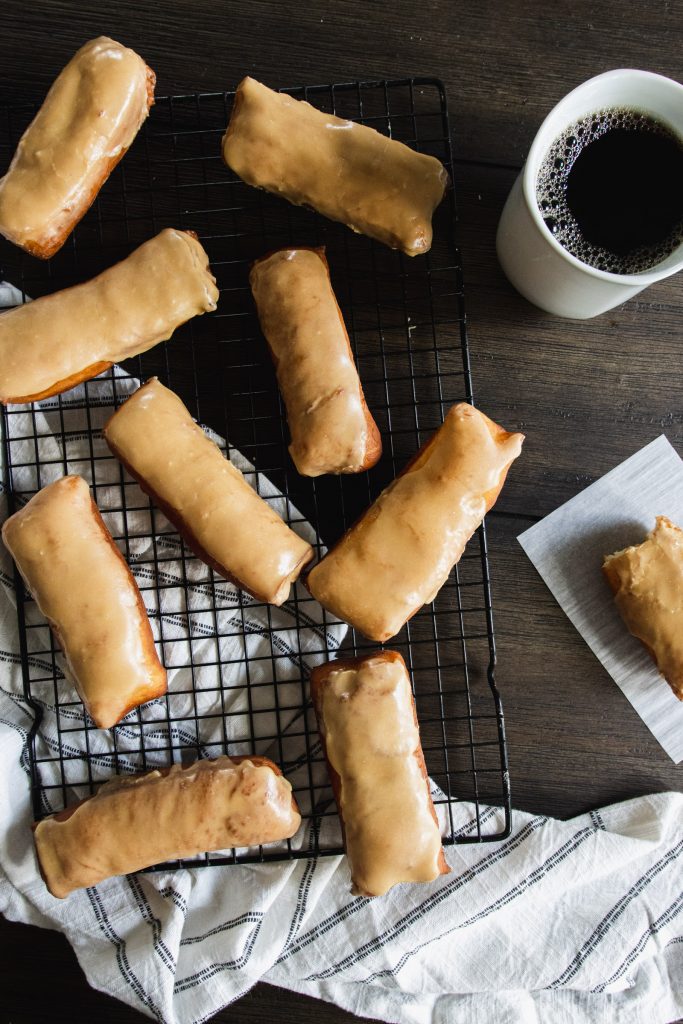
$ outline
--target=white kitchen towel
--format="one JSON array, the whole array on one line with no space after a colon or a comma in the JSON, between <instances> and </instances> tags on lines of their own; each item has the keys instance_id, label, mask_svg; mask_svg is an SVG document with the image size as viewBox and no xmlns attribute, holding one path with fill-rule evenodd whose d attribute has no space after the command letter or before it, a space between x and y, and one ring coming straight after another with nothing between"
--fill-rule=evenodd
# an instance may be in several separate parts
<instances>
[{"instance_id":1,"label":"white kitchen towel","mask_svg":"<svg viewBox=\"0 0 683 1024\"><path fill-rule=\"evenodd\" d=\"M33 713L23 698L11 566L5 551L0 566L0 657L4 663L0 688L0 910L7 918L61 930L71 943L90 983L164 1024L199 1024L261 980L333 1001L357 1013L403 1024L506 1024L534 1022L666 1024L683 1013L683 794L661 794L628 802L566 822L517 813L511 837L500 844L450 847L446 855L453 872L430 885L401 886L375 901L350 896L346 859L333 856L254 866L216 867L115 878L59 901L49 895L39 875L31 838L27 736ZM455 804L452 814L463 834L469 832L470 808ZM70 444L70 461L88 441L75 427ZM493 824L501 815L493 808L483 810L482 822ZM305 850L313 838L306 830L301 841ZM46 699L46 729L52 719Z\"/></svg>"},{"instance_id":2,"label":"white kitchen towel","mask_svg":"<svg viewBox=\"0 0 683 1024\"><path fill-rule=\"evenodd\" d=\"M519 542L565 613L616 682L663 748L676 763L683 761L683 702L678 700L639 641L629 633L617 611L611 591L601 571L603 556L641 542L654 527L656 515L664 515L683 526L683 462L663 434L519 536Z\"/></svg>"}]
</instances>

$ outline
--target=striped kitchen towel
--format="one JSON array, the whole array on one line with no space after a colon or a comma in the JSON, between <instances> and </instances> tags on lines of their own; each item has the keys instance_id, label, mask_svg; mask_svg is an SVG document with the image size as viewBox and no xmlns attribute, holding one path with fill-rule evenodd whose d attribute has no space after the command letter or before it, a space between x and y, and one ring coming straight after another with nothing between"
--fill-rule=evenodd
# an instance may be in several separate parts
<instances>
[{"instance_id":1,"label":"striped kitchen towel","mask_svg":"<svg viewBox=\"0 0 683 1024\"><path fill-rule=\"evenodd\" d=\"M400 886L376 901L350 896L348 864L340 857L253 866L232 866L139 875L113 879L60 901L50 896L40 877L31 838L27 738L33 715L23 696L11 563L3 549L0 562L0 911L9 919L61 930L68 938L90 983L164 1024L199 1024L261 980L335 1002L358 1014L406 1024L520 1022L605 1022L665 1024L683 1013L683 795L670 793L641 798L565 822L517 813L511 838L497 845L450 847L446 855L453 872L430 885ZM322 626L312 612L309 627L297 633L287 628L285 607L280 632L293 653L313 662ZM181 642L188 621L160 597L153 612ZM111 772L109 733L102 733L90 757L96 779ZM49 751L57 741L54 701L45 693L41 740ZM36 410L48 450L51 409L49 402ZM466 805L454 805L453 818L465 833L472 818ZM78 445L88 443L72 422L70 459L78 461ZM98 382L102 404L120 380L116 374ZM217 624L209 617L192 656L201 661L201 645ZM284 500L266 480L259 483L275 505ZM164 566L171 579L182 571L170 555ZM126 732L120 728L119 763L126 757ZM307 849L314 838L305 828L298 840ZM489 807L482 820L493 823L500 812ZM344 626L333 626L332 643L341 640ZM202 735L209 754L217 736ZM98 502L107 504L106 486L98 490ZM244 637L236 636L234 650L243 649ZM218 616L230 616L230 600Z\"/></svg>"},{"instance_id":2,"label":"striped kitchen towel","mask_svg":"<svg viewBox=\"0 0 683 1024\"><path fill-rule=\"evenodd\" d=\"M517 812L512 837L497 845L450 847L446 855L453 872L430 885L400 886L374 901L349 895L349 872L343 857L254 866L218 867L113 879L61 901L51 898L40 878L31 840L25 744L30 715L19 694L13 614L5 597L0 625L1 647L9 662L0 691L0 911L10 919L61 930L69 939L90 984L165 1024L200 1024L261 980L334 1002L359 1015L405 1024L526 1024L538 1021L549 1024L667 1024L683 1014L683 795L671 793L643 797L565 822Z\"/></svg>"}]
</instances>

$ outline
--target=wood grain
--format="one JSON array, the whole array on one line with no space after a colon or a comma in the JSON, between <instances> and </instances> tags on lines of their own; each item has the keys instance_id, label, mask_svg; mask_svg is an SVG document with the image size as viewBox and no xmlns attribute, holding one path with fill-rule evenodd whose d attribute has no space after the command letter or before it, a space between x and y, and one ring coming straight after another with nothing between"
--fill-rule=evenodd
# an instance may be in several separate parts
<instances>
[{"instance_id":1,"label":"wood grain","mask_svg":"<svg viewBox=\"0 0 683 1024\"><path fill-rule=\"evenodd\" d=\"M249 4L172 0L161 5L145 0L105 0L94 6L71 0L41 0L25 5L14 0L3 5L3 72L10 101L40 94L83 40L103 32L137 49L157 74L157 93L233 88L246 72L272 85L305 84L363 78L437 74L447 84L460 156L468 159L520 166L537 126L554 103L579 82L613 67L640 67L674 77L680 76L680 9L675 3L646 0L633 10L612 0L555 0L551 9L539 1L516 5L513 0L479 0L478 4L440 0L405 0L397 5L384 0L316 0L296 8L279 0L262 0Z\"/></svg>"},{"instance_id":2,"label":"wood grain","mask_svg":"<svg viewBox=\"0 0 683 1024\"><path fill-rule=\"evenodd\" d=\"M526 810L564 816L641 793L683 787L682 771L671 763L555 603L516 542L517 534L662 432L683 452L681 333L681 276L658 284L621 308L593 321L574 322L543 315L518 296L505 280L494 258L495 229L502 205L539 122L562 95L590 76L615 67L639 67L680 78L680 8L674 3L649 0L627 7L614 0L557 0L553 3L482 0L477 4L436 0L405 3L313 0L295 8L275 0L257 0L250 4L137 0L106 0L87 6L73 0L4 3L0 61L3 102L39 101L58 71L85 39L104 32L137 49L158 74L158 93L233 88L246 72L278 86L382 76L437 75L445 81L451 109L460 218L458 242L464 255L469 326L476 401L498 422L528 434L524 456L513 471L489 525L500 683L505 705L515 806ZM77 1024L95 1019L123 1024L147 1018L90 989L63 937L0 920L0 944L5 952L1 1019L18 1024L65 1020ZM249 995L215 1017L219 1022L351 1021L349 1013L260 984Z\"/></svg>"}]
</instances>

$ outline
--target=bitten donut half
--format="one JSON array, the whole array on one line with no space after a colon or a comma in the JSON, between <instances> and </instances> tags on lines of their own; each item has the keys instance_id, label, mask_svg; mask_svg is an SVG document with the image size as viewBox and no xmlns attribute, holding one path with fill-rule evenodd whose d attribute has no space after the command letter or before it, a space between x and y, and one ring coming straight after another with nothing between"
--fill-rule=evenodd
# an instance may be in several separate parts
<instances>
[{"instance_id":1,"label":"bitten donut half","mask_svg":"<svg viewBox=\"0 0 683 1024\"><path fill-rule=\"evenodd\" d=\"M683 701L683 530L664 516L657 516L654 528L643 542L605 557L602 568L607 581L614 595L616 606L627 628L643 644L678 699Z\"/></svg>"},{"instance_id":2,"label":"bitten donut half","mask_svg":"<svg viewBox=\"0 0 683 1024\"><path fill-rule=\"evenodd\" d=\"M315 668L311 676L311 693L323 747L342 825L355 894L378 897L400 882L428 882L449 871L443 852L440 830L431 796L408 671L399 652L380 651L354 659L339 659Z\"/></svg>"}]
</instances>

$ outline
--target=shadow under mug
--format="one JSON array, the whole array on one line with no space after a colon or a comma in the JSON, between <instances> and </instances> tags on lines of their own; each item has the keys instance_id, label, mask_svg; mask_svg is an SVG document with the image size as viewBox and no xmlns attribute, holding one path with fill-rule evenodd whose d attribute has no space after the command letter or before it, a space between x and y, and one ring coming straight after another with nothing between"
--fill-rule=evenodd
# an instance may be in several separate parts
<instances>
[{"instance_id":1,"label":"shadow under mug","mask_svg":"<svg viewBox=\"0 0 683 1024\"><path fill-rule=\"evenodd\" d=\"M647 271L631 274L615 274L589 266L563 248L546 226L536 198L536 185L539 169L553 142L572 124L586 115L608 108L629 108L651 115L683 139L683 85L665 77L641 70L619 69L602 74L585 82L563 98L544 120L531 146L527 160L508 197L499 223L496 242L497 254L503 270L514 287L533 304L550 313L574 319L591 318L617 306L655 282L674 274L683 267L683 242L665 259Z\"/></svg>"}]
</instances>

